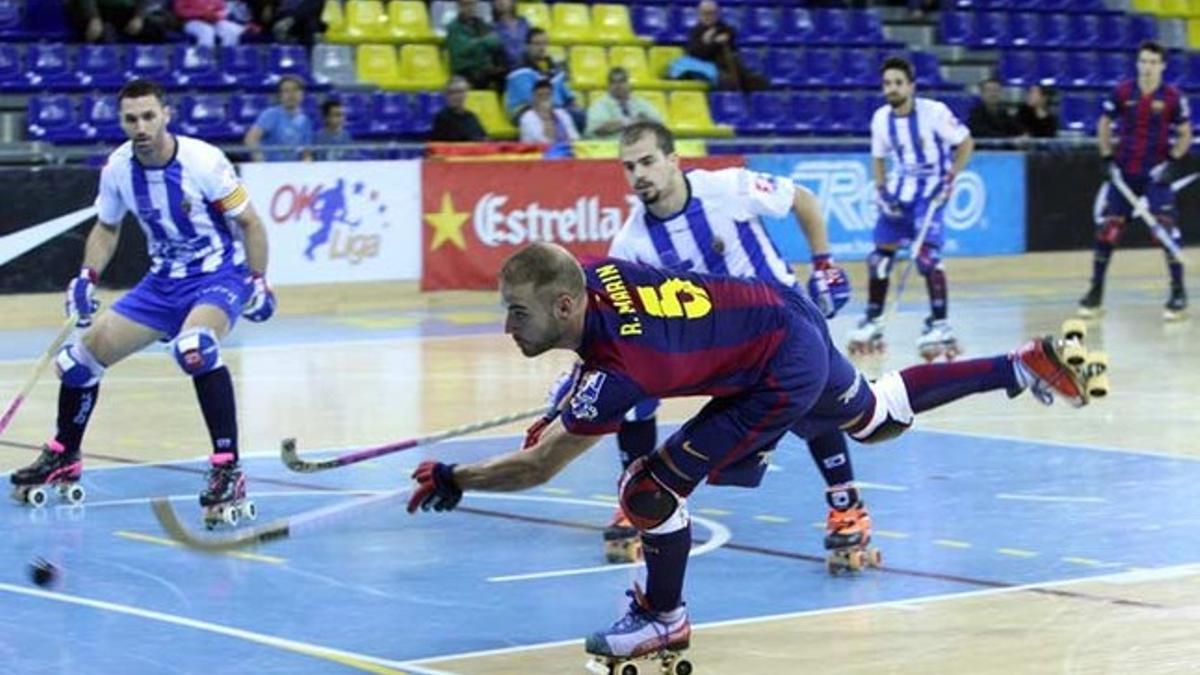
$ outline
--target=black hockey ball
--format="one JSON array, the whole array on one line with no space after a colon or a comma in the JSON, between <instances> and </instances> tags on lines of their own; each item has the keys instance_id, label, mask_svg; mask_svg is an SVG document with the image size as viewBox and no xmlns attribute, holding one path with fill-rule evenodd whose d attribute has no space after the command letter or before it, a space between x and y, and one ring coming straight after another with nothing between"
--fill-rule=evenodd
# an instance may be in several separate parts
<instances>
[{"instance_id":1,"label":"black hockey ball","mask_svg":"<svg viewBox=\"0 0 1200 675\"><path fill-rule=\"evenodd\" d=\"M39 557L33 560L30 564L30 572L31 578L34 584L40 587L49 587L56 583L59 573L58 568L51 563Z\"/></svg>"}]
</instances>

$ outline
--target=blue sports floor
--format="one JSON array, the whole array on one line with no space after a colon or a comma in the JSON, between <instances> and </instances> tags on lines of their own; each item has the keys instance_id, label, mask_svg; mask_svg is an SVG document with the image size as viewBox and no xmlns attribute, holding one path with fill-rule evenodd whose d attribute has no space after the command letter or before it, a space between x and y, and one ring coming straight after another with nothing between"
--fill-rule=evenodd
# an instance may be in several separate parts
<instances>
[{"instance_id":1,"label":"blue sports floor","mask_svg":"<svg viewBox=\"0 0 1200 675\"><path fill-rule=\"evenodd\" d=\"M448 655L578 638L609 623L623 608L622 594L639 570L602 565L599 529L609 516L616 472L615 449L606 441L544 489L516 495L469 495L459 513L406 515L400 503L388 503L324 529L238 554L205 555L169 545L150 513L148 497L171 494L188 522L197 523L201 462L92 470L85 475L88 505L35 511L12 502L0 512L7 535L0 550L0 662L18 673L210 673L236 664L236 672L435 672L409 662ZM1200 481L1200 462L1144 454L915 430L886 447L855 448L854 461L872 511L886 567L853 577L829 577L821 552L822 486L804 447L793 438L782 444L762 489L701 488L692 501L697 542L685 593L697 623L910 599L1190 563L1200 560L1200 539L1163 535L1200 521L1200 502L1180 498L1166 515L1149 495L1186 494ZM455 442L321 474L291 474L274 456L253 456L246 465L263 518L278 517L352 498L347 492L391 489L426 455L461 462L511 448L513 437ZM36 555L62 566L62 582L48 591L30 584L26 564Z\"/></svg>"}]
</instances>

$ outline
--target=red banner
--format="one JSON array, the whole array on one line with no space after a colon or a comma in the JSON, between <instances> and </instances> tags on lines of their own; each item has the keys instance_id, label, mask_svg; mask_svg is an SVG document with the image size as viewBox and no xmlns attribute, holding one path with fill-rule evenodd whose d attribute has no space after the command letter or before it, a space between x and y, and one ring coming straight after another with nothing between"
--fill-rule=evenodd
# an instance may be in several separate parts
<instances>
[{"instance_id":1,"label":"red banner","mask_svg":"<svg viewBox=\"0 0 1200 675\"><path fill-rule=\"evenodd\" d=\"M424 162L422 169L422 239L423 255L421 290L475 289L496 289L498 271L505 257L532 241L549 241L563 245L579 257L603 257L607 252L609 244L629 214L632 195L618 161L611 160L566 160L523 163L501 162L456 163ZM744 157L731 155L681 160L685 167L713 169L745 165Z\"/></svg>"}]
</instances>

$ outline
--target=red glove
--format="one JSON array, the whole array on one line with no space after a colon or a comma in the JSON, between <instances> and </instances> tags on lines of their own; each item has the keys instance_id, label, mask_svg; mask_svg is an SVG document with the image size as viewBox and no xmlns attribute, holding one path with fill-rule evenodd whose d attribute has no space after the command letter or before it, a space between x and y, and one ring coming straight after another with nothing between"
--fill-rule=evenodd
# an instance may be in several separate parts
<instances>
[{"instance_id":1,"label":"red glove","mask_svg":"<svg viewBox=\"0 0 1200 675\"><path fill-rule=\"evenodd\" d=\"M526 431L524 441L522 445L522 450L528 449L536 445L545 429L559 414L559 410L553 410L540 418L531 425Z\"/></svg>"},{"instance_id":2,"label":"red glove","mask_svg":"<svg viewBox=\"0 0 1200 675\"><path fill-rule=\"evenodd\" d=\"M411 514L419 508L424 511L448 511L456 508L464 493L454 481L453 474L454 464L449 465L427 459L419 465L412 475L417 484L407 506L407 512Z\"/></svg>"}]
</instances>

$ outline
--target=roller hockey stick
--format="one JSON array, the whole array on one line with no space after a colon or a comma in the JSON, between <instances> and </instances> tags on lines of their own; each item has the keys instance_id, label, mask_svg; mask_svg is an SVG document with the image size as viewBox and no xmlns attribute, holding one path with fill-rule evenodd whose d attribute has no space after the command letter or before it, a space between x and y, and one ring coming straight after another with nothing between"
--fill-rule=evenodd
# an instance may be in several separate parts
<instances>
[{"instance_id":1,"label":"roller hockey stick","mask_svg":"<svg viewBox=\"0 0 1200 675\"><path fill-rule=\"evenodd\" d=\"M257 526L216 534L205 535L188 528L182 523L168 498L156 498L152 500L152 508L158 522L170 538L191 549L207 552L219 552L239 549L286 538L326 527L366 507L373 506L408 493L410 488L390 491L354 499L307 511Z\"/></svg>"},{"instance_id":2,"label":"roller hockey stick","mask_svg":"<svg viewBox=\"0 0 1200 675\"><path fill-rule=\"evenodd\" d=\"M428 435L388 444L356 450L327 460L307 461L299 457L296 450L296 438L286 438L281 443L281 460L292 471L303 473L312 473L340 467L420 446L426 445L523 420L541 415L546 412L546 406L539 407L513 413L448 429Z\"/></svg>"},{"instance_id":3,"label":"roller hockey stick","mask_svg":"<svg viewBox=\"0 0 1200 675\"><path fill-rule=\"evenodd\" d=\"M66 320L53 340L36 363L32 371L21 389L8 405L0 419L0 434L4 431L36 384L46 367L53 359L76 325L77 319L76 315L71 315Z\"/></svg>"},{"instance_id":4,"label":"roller hockey stick","mask_svg":"<svg viewBox=\"0 0 1200 675\"><path fill-rule=\"evenodd\" d=\"M1134 216L1142 219L1156 239L1182 264L1186 264L1182 251L1178 245L1149 209L1147 200L1143 197L1138 197L1130 188L1121 175L1119 170L1114 167L1111 171L1110 178L1111 182L1132 207Z\"/></svg>"},{"instance_id":5,"label":"roller hockey stick","mask_svg":"<svg viewBox=\"0 0 1200 675\"><path fill-rule=\"evenodd\" d=\"M903 293L912 270L916 265L916 260L931 227L935 213L942 205L944 200L935 200L930 205L914 240L910 246L910 254L901 273L897 286L894 301L890 309L884 317L883 323L887 324L898 313L901 303Z\"/></svg>"}]
</instances>

